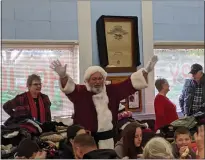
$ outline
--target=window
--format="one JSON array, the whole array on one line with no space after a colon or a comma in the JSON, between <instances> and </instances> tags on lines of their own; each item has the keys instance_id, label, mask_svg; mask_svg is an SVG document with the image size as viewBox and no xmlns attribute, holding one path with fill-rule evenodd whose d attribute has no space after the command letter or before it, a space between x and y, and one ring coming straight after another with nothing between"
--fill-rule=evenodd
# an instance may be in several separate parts
<instances>
[{"instance_id":1,"label":"window","mask_svg":"<svg viewBox=\"0 0 205 160\"><path fill-rule=\"evenodd\" d=\"M154 52L159 58L159 60L155 68L155 80L160 77L166 78L169 82L170 86L170 91L167 96L168 96L171 101L177 105L177 111L180 112L181 110L179 104L179 98L180 94L181 94L185 79L190 78L191 78L191 74L188 74L190 70L192 64L197 63L201 64L204 68L204 49L201 49L201 47L196 48L196 47L174 47L169 46L163 47L164 46L160 47L155 47ZM155 94L158 94L157 90L155 90Z\"/></svg>"},{"instance_id":2,"label":"window","mask_svg":"<svg viewBox=\"0 0 205 160\"><path fill-rule=\"evenodd\" d=\"M42 82L42 93L47 94L49 97L52 104L51 108L51 112L52 116L71 116L73 112L73 105L64 94L60 91L59 86L58 77L56 73L49 68L51 60L58 59L64 64L67 64L67 73L73 78L76 83L79 83L79 50L78 45L74 44L70 45L65 44L61 45L55 45L51 44L41 45L42 44L34 45L11 45L4 45L2 51L2 76L2 104L15 97L16 95L27 91L26 83L28 75L35 73L41 76ZM2 110L2 121L5 121L9 116Z\"/></svg>"}]
</instances>

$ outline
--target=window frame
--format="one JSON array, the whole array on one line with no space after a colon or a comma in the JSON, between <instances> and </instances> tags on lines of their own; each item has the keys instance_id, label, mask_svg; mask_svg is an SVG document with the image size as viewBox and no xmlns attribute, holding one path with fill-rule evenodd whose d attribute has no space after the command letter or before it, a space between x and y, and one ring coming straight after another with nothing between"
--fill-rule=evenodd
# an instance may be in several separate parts
<instances>
[{"instance_id":1,"label":"window frame","mask_svg":"<svg viewBox=\"0 0 205 160\"><path fill-rule=\"evenodd\" d=\"M204 49L205 44L204 43L203 41L192 41L194 42L190 41L156 41L155 40L153 49Z\"/></svg>"},{"instance_id":2,"label":"window frame","mask_svg":"<svg viewBox=\"0 0 205 160\"><path fill-rule=\"evenodd\" d=\"M34 48L35 49L57 49L62 50L60 49L69 50L70 48L73 49L77 45L79 50L79 42L77 41L61 40L57 41L59 40L2 40L1 47L1 51L4 49L12 48L21 49L30 49ZM61 115L57 116L52 116L52 118L59 117L70 117L73 115ZM79 69L78 82L80 82L80 71L81 65L80 67L80 62L79 63ZM80 50L79 52L79 61L80 61ZM2 84L0 87L1 91L2 89ZM1 104L2 105L2 99L0 100ZM2 124L5 121L1 121ZM1 58L1 63L2 61L2 56ZM2 78L1 81L0 79L1 83L2 83ZM2 92L0 95L2 96ZM3 65L2 62L1 65Z\"/></svg>"},{"instance_id":3,"label":"window frame","mask_svg":"<svg viewBox=\"0 0 205 160\"><path fill-rule=\"evenodd\" d=\"M14 48L14 47L18 49L22 48L26 49L24 48L40 48L45 49L47 48L52 49L56 48L63 49L68 48L69 45L79 45L78 41L59 41L55 40L57 41L49 40L2 40L1 49L4 48Z\"/></svg>"},{"instance_id":4,"label":"window frame","mask_svg":"<svg viewBox=\"0 0 205 160\"><path fill-rule=\"evenodd\" d=\"M153 47L153 53L155 49L204 49L205 47L205 43L202 41L155 41ZM184 115L182 113L177 111L177 113L178 113L180 117ZM155 85L154 87L154 94L155 92ZM204 64L205 62L205 56L204 58ZM154 81L155 79L155 74L154 76Z\"/></svg>"}]
</instances>

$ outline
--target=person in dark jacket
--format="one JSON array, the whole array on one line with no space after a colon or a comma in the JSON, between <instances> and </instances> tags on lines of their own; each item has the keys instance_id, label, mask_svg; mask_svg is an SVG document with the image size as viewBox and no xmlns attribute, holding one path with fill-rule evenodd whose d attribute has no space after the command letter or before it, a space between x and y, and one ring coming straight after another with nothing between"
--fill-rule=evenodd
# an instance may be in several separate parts
<instances>
[{"instance_id":1,"label":"person in dark jacket","mask_svg":"<svg viewBox=\"0 0 205 160\"><path fill-rule=\"evenodd\" d=\"M74 159L75 157L73 152L72 143L73 140L76 135L84 134L86 133L85 129L81 126L77 125L71 125L73 126L69 126L67 129L67 140L64 142L62 144L60 148L62 150L63 150L61 154L60 155L60 159Z\"/></svg>"},{"instance_id":2,"label":"person in dark jacket","mask_svg":"<svg viewBox=\"0 0 205 160\"><path fill-rule=\"evenodd\" d=\"M3 106L4 111L10 116L8 120L4 123L4 125L8 125L15 124L26 119L32 119L41 123L48 122L52 121L51 120L51 113L50 109L51 103L48 96L42 93L41 92L42 85L40 76L36 75L37 74L33 74L29 76L28 75L27 83L28 91L16 96L15 98L6 102Z\"/></svg>"},{"instance_id":3,"label":"person in dark jacket","mask_svg":"<svg viewBox=\"0 0 205 160\"><path fill-rule=\"evenodd\" d=\"M205 75L203 72L203 67L199 64L193 64L191 67L190 75L191 73L193 77L193 79L188 79L186 80L183 88L182 93L179 98L179 104L181 108L182 112L185 116L190 116L195 114L201 111L201 112L205 113Z\"/></svg>"},{"instance_id":4,"label":"person in dark jacket","mask_svg":"<svg viewBox=\"0 0 205 160\"><path fill-rule=\"evenodd\" d=\"M75 158L78 159L116 159L117 157L117 156L114 150L110 149L98 149L96 143L94 139L91 135L87 134L81 134L77 136L76 136L73 141L72 146L73 144L73 149L75 154Z\"/></svg>"}]
</instances>

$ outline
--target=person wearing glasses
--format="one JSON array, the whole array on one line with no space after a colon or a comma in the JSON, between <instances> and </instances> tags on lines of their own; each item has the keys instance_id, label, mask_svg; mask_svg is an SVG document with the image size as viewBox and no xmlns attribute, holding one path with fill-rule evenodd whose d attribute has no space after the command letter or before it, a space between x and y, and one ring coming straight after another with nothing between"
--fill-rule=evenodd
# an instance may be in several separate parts
<instances>
[{"instance_id":1,"label":"person wearing glasses","mask_svg":"<svg viewBox=\"0 0 205 160\"><path fill-rule=\"evenodd\" d=\"M161 129L165 127L174 121L178 119L178 115L176 109L176 105L172 102L170 100L167 96L168 92L170 91L170 87L168 82L167 79L163 78L158 78L155 82L155 86L158 91L158 93L155 98L154 102L155 116L156 117L155 124L155 130Z\"/></svg>"},{"instance_id":2,"label":"person wearing glasses","mask_svg":"<svg viewBox=\"0 0 205 160\"><path fill-rule=\"evenodd\" d=\"M36 75L37 74L33 74L29 76L28 75L27 83L28 91L16 96L15 98L6 102L3 106L4 111L10 116L5 123L5 125L8 125L13 123L17 123L25 119L31 119L39 122L42 123L46 122L51 121L51 113L50 109L51 103L48 96L42 93L41 92L42 85L40 76Z\"/></svg>"}]
</instances>

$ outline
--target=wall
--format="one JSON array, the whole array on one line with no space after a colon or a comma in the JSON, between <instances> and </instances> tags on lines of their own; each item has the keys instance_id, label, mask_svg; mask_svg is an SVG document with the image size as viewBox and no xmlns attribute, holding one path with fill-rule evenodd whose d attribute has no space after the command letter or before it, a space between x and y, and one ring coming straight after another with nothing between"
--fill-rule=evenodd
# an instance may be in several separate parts
<instances>
[{"instance_id":1,"label":"wall","mask_svg":"<svg viewBox=\"0 0 205 160\"><path fill-rule=\"evenodd\" d=\"M2 39L21 39L38 40L42 39L55 40L78 40L78 30L77 7L77 0L2 0Z\"/></svg>"},{"instance_id":2,"label":"wall","mask_svg":"<svg viewBox=\"0 0 205 160\"><path fill-rule=\"evenodd\" d=\"M93 60L93 64L95 65L99 65L99 61L97 45L96 34L96 22L101 15L105 15L122 16L136 16L138 17L139 29L138 28L140 43L141 60L142 62L142 23L141 16L142 18L141 11L141 0L125 0L127 1L119 0L111 0L107 1L103 0L91 0L91 15L92 35L92 40Z\"/></svg>"},{"instance_id":3,"label":"wall","mask_svg":"<svg viewBox=\"0 0 205 160\"><path fill-rule=\"evenodd\" d=\"M173 0L153 0L153 11L154 33L154 40L161 41L204 41L204 0L177 0L179 1Z\"/></svg>"}]
</instances>

